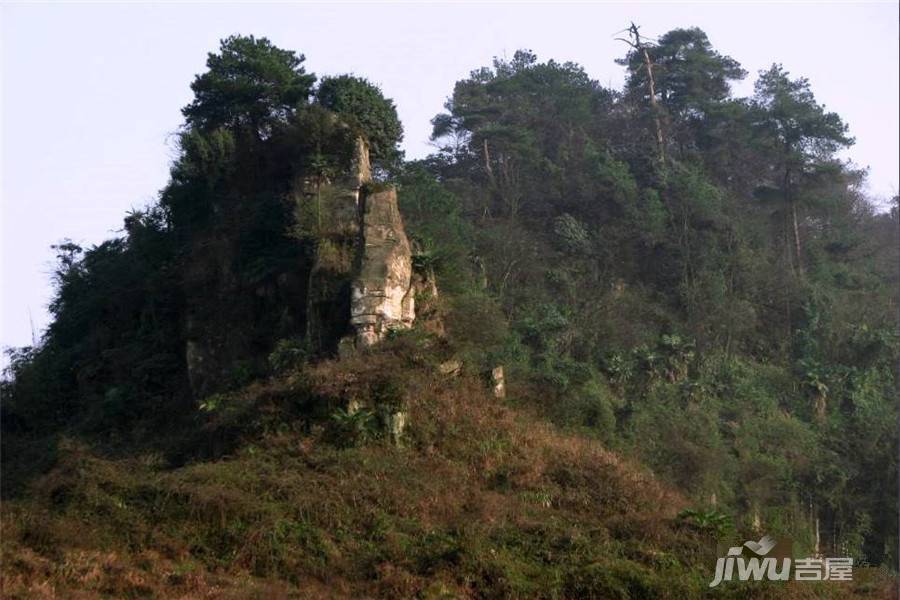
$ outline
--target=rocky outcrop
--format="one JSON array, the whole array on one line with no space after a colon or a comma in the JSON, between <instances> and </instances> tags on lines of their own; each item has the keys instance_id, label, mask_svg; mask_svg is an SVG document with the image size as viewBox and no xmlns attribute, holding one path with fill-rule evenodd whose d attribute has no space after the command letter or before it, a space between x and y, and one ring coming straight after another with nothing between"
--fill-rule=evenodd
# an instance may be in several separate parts
<instances>
[{"instance_id":1,"label":"rocky outcrop","mask_svg":"<svg viewBox=\"0 0 900 600\"><path fill-rule=\"evenodd\" d=\"M300 192L295 195L299 214L304 213L307 221L306 226L314 232L317 242L314 261L309 278L306 309L307 317L306 336L315 350L327 353L336 352L340 340L350 333L349 322L351 290L357 259L360 230L361 201L364 185L372 179L368 147L363 139L357 138L348 172L332 181L307 178L299 182Z\"/></svg>"},{"instance_id":2,"label":"rocky outcrop","mask_svg":"<svg viewBox=\"0 0 900 600\"><path fill-rule=\"evenodd\" d=\"M358 265L352 288L350 322L355 331L357 346L370 346L383 338L389 330L410 328L415 318L415 294L412 283L412 254L398 208L396 190L391 186L363 195L361 215L361 234L358 252Z\"/></svg>"},{"instance_id":3,"label":"rocky outcrop","mask_svg":"<svg viewBox=\"0 0 900 600\"><path fill-rule=\"evenodd\" d=\"M491 370L490 376L493 393L496 398L505 398L506 394L506 384L504 370L503 366L498 366Z\"/></svg>"},{"instance_id":4,"label":"rocky outcrop","mask_svg":"<svg viewBox=\"0 0 900 600\"><path fill-rule=\"evenodd\" d=\"M250 203L224 204L193 237L182 286L186 307L183 323L184 355L187 379L195 399L213 394L268 369L267 357L277 340L304 337L313 351L324 355L344 354L380 341L391 330L411 327L415 318L417 293L423 300L426 315L436 294L433 277L413 272L411 247L398 209L396 189L373 182L368 145L362 137L354 137L349 126L338 126L341 150L333 155L336 161L311 176L309 170L298 171L290 184L272 184L272 199L285 194L293 210L293 220L276 201L266 205L267 212L254 213ZM261 214L277 214L285 220L285 235L272 239L281 262L266 265L266 254L258 251L247 261L241 245L247 224Z\"/></svg>"},{"instance_id":5,"label":"rocky outcrop","mask_svg":"<svg viewBox=\"0 0 900 600\"><path fill-rule=\"evenodd\" d=\"M413 273L411 248L400 215L395 187L372 183L367 143L358 139L350 172L333 182L316 182L315 199L320 227L318 246L309 284L307 334L314 347L322 351L343 353L352 347L366 347L378 342L391 330L410 328L415 318L416 288L425 286L425 279ZM312 200L311 183L306 180L304 197ZM434 288L433 279L427 285Z\"/></svg>"},{"instance_id":6,"label":"rocky outcrop","mask_svg":"<svg viewBox=\"0 0 900 600\"><path fill-rule=\"evenodd\" d=\"M348 146L340 176L298 176L287 192L294 209L294 229L299 258L293 271L289 265L261 282L237 272L247 267L241 263L241 222L226 219L195 240L184 284L188 307L184 323L184 353L188 382L195 398L211 395L244 378L245 372L264 372L267 367L266 357L275 341L304 334L312 350L324 354L344 354L380 341L390 330L410 328L416 316L416 297L422 297L424 314L428 314L437 293L433 277L413 270L412 250L399 211L395 188L374 183L366 140L358 137ZM315 243L311 257L303 251Z\"/></svg>"},{"instance_id":7,"label":"rocky outcrop","mask_svg":"<svg viewBox=\"0 0 900 600\"><path fill-rule=\"evenodd\" d=\"M445 376L455 377L461 373L462 367L462 362L456 359L452 359L441 363L438 367L438 373Z\"/></svg>"}]
</instances>

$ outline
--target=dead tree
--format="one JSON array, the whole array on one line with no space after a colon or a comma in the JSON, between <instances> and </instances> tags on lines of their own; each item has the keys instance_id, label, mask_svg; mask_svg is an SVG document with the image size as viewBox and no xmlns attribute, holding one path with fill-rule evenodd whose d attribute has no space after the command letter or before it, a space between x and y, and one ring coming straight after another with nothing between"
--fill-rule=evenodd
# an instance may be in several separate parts
<instances>
[{"instance_id":1,"label":"dead tree","mask_svg":"<svg viewBox=\"0 0 900 600\"><path fill-rule=\"evenodd\" d=\"M639 31L639 27L632 22L628 30L631 39L619 38L615 39L625 42L634 49L642 59L644 68L647 74L647 79L650 107L654 124L660 162L664 164L666 160L666 154L665 141L662 124L661 111L656 95L655 82L653 72L653 62L650 57L647 44L643 41Z\"/></svg>"}]
</instances>

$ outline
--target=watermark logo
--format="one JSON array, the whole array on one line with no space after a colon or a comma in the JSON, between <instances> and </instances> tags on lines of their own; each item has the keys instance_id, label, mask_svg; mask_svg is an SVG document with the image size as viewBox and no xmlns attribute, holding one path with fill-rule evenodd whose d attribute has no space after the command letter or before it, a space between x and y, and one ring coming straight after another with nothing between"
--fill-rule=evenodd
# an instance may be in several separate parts
<instances>
[{"instance_id":1,"label":"watermark logo","mask_svg":"<svg viewBox=\"0 0 900 600\"><path fill-rule=\"evenodd\" d=\"M714 577L708 587L715 587L726 581L759 581L763 580L776 581L785 581L792 578L798 581L852 581L853 558L808 558L793 560L791 556L791 546L790 542L780 544L770 536L764 536L759 541L749 540L741 546L729 547L726 556L717 559Z\"/></svg>"}]
</instances>

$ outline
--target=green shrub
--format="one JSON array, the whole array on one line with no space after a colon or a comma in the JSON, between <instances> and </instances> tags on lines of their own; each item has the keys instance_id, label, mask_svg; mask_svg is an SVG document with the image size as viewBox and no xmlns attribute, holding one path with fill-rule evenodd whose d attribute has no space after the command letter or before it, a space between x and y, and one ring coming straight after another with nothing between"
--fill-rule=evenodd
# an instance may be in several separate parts
<instances>
[{"instance_id":1,"label":"green shrub","mask_svg":"<svg viewBox=\"0 0 900 600\"><path fill-rule=\"evenodd\" d=\"M370 410L360 409L354 411L338 408L331 414L330 423L329 439L336 445L343 448L348 448L365 444L378 436L379 432L376 416Z\"/></svg>"},{"instance_id":2,"label":"green shrub","mask_svg":"<svg viewBox=\"0 0 900 600\"><path fill-rule=\"evenodd\" d=\"M685 509L676 516L680 521L689 525L702 533L715 537L717 539L722 539L735 532L735 526L732 517L724 513L714 509Z\"/></svg>"},{"instance_id":3,"label":"green shrub","mask_svg":"<svg viewBox=\"0 0 900 600\"><path fill-rule=\"evenodd\" d=\"M274 348L268 357L268 364L273 373L280 373L300 367L309 358L309 347L305 339L282 339L277 342Z\"/></svg>"}]
</instances>

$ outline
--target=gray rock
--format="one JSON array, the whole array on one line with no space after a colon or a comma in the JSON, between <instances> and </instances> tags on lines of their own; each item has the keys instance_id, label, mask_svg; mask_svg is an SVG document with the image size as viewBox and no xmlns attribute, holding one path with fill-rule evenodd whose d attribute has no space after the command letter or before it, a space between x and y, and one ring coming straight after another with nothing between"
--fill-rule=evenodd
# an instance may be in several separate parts
<instances>
[{"instance_id":1,"label":"gray rock","mask_svg":"<svg viewBox=\"0 0 900 600\"><path fill-rule=\"evenodd\" d=\"M506 387L504 369L502 366L496 366L491 372L491 382L494 396L498 398L504 398L506 395Z\"/></svg>"},{"instance_id":2,"label":"gray rock","mask_svg":"<svg viewBox=\"0 0 900 600\"><path fill-rule=\"evenodd\" d=\"M386 419L386 429L391 441L395 445L401 445L408 421L408 414L403 411L395 411L397 412L388 413Z\"/></svg>"},{"instance_id":3,"label":"gray rock","mask_svg":"<svg viewBox=\"0 0 900 600\"><path fill-rule=\"evenodd\" d=\"M441 375L450 376L457 376L461 373L462 363L458 360L452 359L454 360L449 360L442 363L438 366L438 371Z\"/></svg>"}]
</instances>

